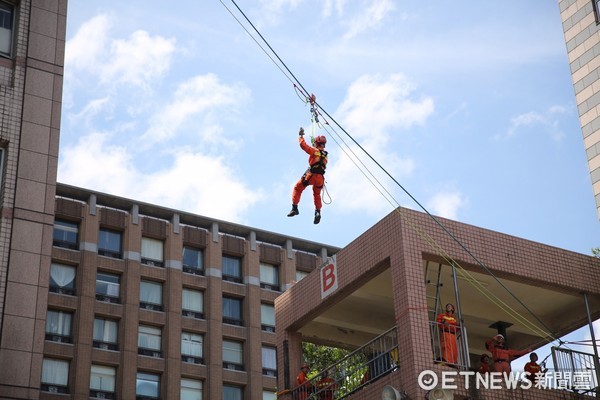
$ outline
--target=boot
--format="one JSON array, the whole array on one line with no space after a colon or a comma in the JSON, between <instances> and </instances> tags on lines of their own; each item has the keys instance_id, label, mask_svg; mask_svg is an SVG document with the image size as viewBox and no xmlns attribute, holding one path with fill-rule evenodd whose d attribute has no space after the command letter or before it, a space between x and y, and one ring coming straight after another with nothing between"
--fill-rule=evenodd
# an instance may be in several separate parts
<instances>
[{"instance_id":1,"label":"boot","mask_svg":"<svg viewBox=\"0 0 600 400\"><path fill-rule=\"evenodd\" d=\"M319 224L319 223L321 219L321 215L320 210L315 210L314 224Z\"/></svg>"},{"instance_id":2,"label":"boot","mask_svg":"<svg viewBox=\"0 0 600 400\"><path fill-rule=\"evenodd\" d=\"M288 217L292 217L299 214L298 206L294 204L293 203L291 211L287 214Z\"/></svg>"}]
</instances>

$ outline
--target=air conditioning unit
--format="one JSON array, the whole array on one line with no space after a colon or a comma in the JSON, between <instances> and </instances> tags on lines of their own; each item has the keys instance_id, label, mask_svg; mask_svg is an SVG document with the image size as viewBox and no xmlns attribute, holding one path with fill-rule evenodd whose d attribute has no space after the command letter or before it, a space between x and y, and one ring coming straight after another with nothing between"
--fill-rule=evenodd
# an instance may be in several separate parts
<instances>
[{"instance_id":1,"label":"air conditioning unit","mask_svg":"<svg viewBox=\"0 0 600 400\"><path fill-rule=\"evenodd\" d=\"M427 397L428 400L453 400L454 398L454 394L452 390L439 388L435 388L428 392Z\"/></svg>"}]
</instances>

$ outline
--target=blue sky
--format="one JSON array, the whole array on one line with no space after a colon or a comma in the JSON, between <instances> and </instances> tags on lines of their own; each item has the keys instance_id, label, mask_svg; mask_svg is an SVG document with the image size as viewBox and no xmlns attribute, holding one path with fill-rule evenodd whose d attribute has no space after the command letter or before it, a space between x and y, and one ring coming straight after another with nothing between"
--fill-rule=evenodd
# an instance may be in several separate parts
<instances>
[{"instance_id":1,"label":"blue sky","mask_svg":"<svg viewBox=\"0 0 600 400\"><path fill-rule=\"evenodd\" d=\"M438 2L378 0L237 0L238 4L306 89L317 96L318 103L432 214L585 254L600 246L600 232L579 124L557 2L533 0ZM306 169L307 157L297 146L297 131L301 125L311 133L310 110L298 97L291 82L248 35L218 0L168 2L85 0L69 0L64 90L58 180L65 183L341 247L342 248L393 209L328 135L329 165L325 183L332 202L324 207L321 225L312 224L312 192L305 190L297 217L287 218L293 185ZM381 181L403 207L419 207L386 177ZM222 0L241 19L232 2ZM370 171L380 173L362 156Z\"/></svg>"}]
</instances>

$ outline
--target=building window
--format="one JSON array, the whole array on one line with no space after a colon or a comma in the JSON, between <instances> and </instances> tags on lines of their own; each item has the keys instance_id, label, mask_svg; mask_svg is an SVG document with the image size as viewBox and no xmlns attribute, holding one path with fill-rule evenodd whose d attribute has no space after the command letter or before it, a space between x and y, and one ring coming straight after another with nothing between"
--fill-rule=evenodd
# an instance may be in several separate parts
<instances>
[{"instance_id":1,"label":"building window","mask_svg":"<svg viewBox=\"0 0 600 400\"><path fill-rule=\"evenodd\" d=\"M90 398L109 399L115 399L115 381L116 373L115 369L116 368L96 365L92 365L90 375Z\"/></svg>"},{"instance_id":2,"label":"building window","mask_svg":"<svg viewBox=\"0 0 600 400\"><path fill-rule=\"evenodd\" d=\"M190 363L199 364L204 364L203 355L203 335L197 334L182 332L181 338L181 353L182 361Z\"/></svg>"},{"instance_id":3,"label":"building window","mask_svg":"<svg viewBox=\"0 0 600 400\"><path fill-rule=\"evenodd\" d=\"M222 394L222 400L242 400L243 398L243 393L242 388L234 386L227 385L223 385Z\"/></svg>"},{"instance_id":4,"label":"building window","mask_svg":"<svg viewBox=\"0 0 600 400\"><path fill-rule=\"evenodd\" d=\"M3 2L0 2L0 54L6 56L10 57L12 55L13 43L14 11L14 7Z\"/></svg>"},{"instance_id":5,"label":"building window","mask_svg":"<svg viewBox=\"0 0 600 400\"><path fill-rule=\"evenodd\" d=\"M138 354L159 358L161 357L161 329L155 327L140 325L138 328Z\"/></svg>"},{"instance_id":6,"label":"building window","mask_svg":"<svg viewBox=\"0 0 600 400\"><path fill-rule=\"evenodd\" d=\"M78 224L73 222L62 220L55 220L53 230L53 246L77 250L78 248Z\"/></svg>"},{"instance_id":7,"label":"building window","mask_svg":"<svg viewBox=\"0 0 600 400\"><path fill-rule=\"evenodd\" d=\"M102 228L99 232L98 247L98 254L104 256L115 258L122 258L121 245L121 239L122 233L120 232Z\"/></svg>"},{"instance_id":8,"label":"building window","mask_svg":"<svg viewBox=\"0 0 600 400\"><path fill-rule=\"evenodd\" d=\"M148 281L141 281L140 286L140 308L156 311L163 311L162 300L162 284L160 283Z\"/></svg>"},{"instance_id":9,"label":"building window","mask_svg":"<svg viewBox=\"0 0 600 400\"><path fill-rule=\"evenodd\" d=\"M184 247L182 256L183 262L183 272L195 274L200 275L204 275L203 252L202 250L197 249L189 247Z\"/></svg>"},{"instance_id":10,"label":"building window","mask_svg":"<svg viewBox=\"0 0 600 400\"><path fill-rule=\"evenodd\" d=\"M262 348L262 371L263 375L274 377L278 376L277 375L277 366L276 349L272 347L264 346Z\"/></svg>"},{"instance_id":11,"label":"building window","mask_svg":"<svg viewBox=\"0 0 600 400\"><path fill-rule=\"evenodd\" d=\"M160 392L160 375L138 372L136 379L136 400L143 400L158 399Z\"/></svg>"},{"instance_id":12,"label":"building window","mask_svg":"<svg viewBox=\"0 0 600 400\"><path fill-rule=\"evenodd\" d=\"M182 291L182 316L200 319L204 319L203 308L203 293L200 291L189 289L184 288Z\"/></svg>"},{"instance_id":13,"label":"building window","mask_svg":"<svg viewBox=\"0 0 600 400\"><path fill-rule=\"evenodd\" d=\"M296 282L298 282L305 278L309 273L305 271L300 270L296 270Z\"/></svg>"},{"instance_id":14,"label":"building window","mask_svg":"<svg viewBox=\"0 0 600 400\"><path fill-rule=\"evenodd\" d=\"M142 238L141 259L142 264L144 264L159 267L164 267L163 248L163 241L144 237Z\"/></svg>"},{"instance_id":15,"label":"building window","mask_svg":"<svg viewBox=\"0 0 600 400\"><path fill-rule=\"evenodd\" d=\"M0 148L0 191L1 193L4 186L4 168L5 160L4 162L5 154L5 149L1 147Z\"/></svg>"},{"instance_id":16,"label":"building window","mask_svg":"<svg viewBox=\"0 0 600 400\"><path fill-rule=\"evenodd\" d=\"M69 361L46 358L44 358L42 366L41 391L53 393L63 393L65 394L69 393L68 387Z\"/></svg>"},{"instance_id":17,"label":"building window","mask_svg":"<svg viewBox=\"0 0 600 400\"><path fill-rule=\"evenodd\" d=\"M222 308L223 322L229 324L240 326L243 326L242 311L242 300L237 298L227 297L223 297L222 302Z\"/></svg>"},{"instance_id":18,"label":"building window","mask_svg":"<svg viewBox=\"0 0 600 400\"><path fill-rule=\"evenodd\" d=\"M277 397L276 392L266 391L263 390L263 393L262 400L276 400Z\"/></svg>"},{"instance_id":19,"label":"building window","mask_svg":"<svg viewBox=\"0 0 600 400\"><path fill-rule=\"evenodd\" d=\"M119 303L120 291L120 277L119 275L101 272L97 272L96 285L96 299L100 301L115 303Z\"/></svg>"},{"instance_id":20,"label":"building window","mask_svg":"<svg viewBox=\"0 0 600 400\"><path fill-rule=\"evenodd\" d=\"M600 0L592 0L595 17L595 19L597 24L600 23Z\"/></svg>"},{"instance_id":21,"label":"building window","mask_svg":"<svg viewBox=\"0 0 600 400\"><path fill-rule=\"evenodd\" d=\"M46 332L45 339L51 341L63 343L72 343L71 326L72 328L72 313L63 312L63 311L48 310L46 320Z\"/></svg>"},{"instance_id":22,"label":"building window","mask_svg":"<svg viewBox=\"0 0 600 400\"><path fill-rule=\"evenodd\" d=\"M233 257L225 256L225 254L222 258L222 276L223 280L225 280L238 283L242 283L241 266L241 259Z\"/></svg>"},{"instance_id":23,"label":"building window","mask_svg":"<svg viewBox=\"0 0 600 400\"><path fill-rule=\"evenodd\" d=\"M75 295L75 289L76 267L55 263L51 263L49 291L60 294Z\"/></svg>"},{"instance_id":24,"label":"building window","mask_svg":"<svg viewBox=\"0 0 600 400\"><path fill-rule=\"evenodd\" d=\"M268 332L275 332L275 317L274 306L269 304L264 304L264 302L261 306L261 330Z\"/></svg>"},{"instance_id":25,"label":"building window","mask_svg":"<svg viewBox=\"0 0 600 400\"><path fill-rule=\"evenodd\" d=\"M227 369L231 369L240 371L244 371L243 362L243 344L239 342L227 340L223 340L222 345L222 351L223 367Z\"/></svg>"},{"instance_id":26,"label":"building window","mask_svg":"<svg viewBox=\"0 0 600 400\"><path fill-rule=\"evenodd\" d=\"M264 263L260 263L260 287L272 290L278 291L280 290L279 279L278 267L274 265Z\"/></svg>"},{"instance_id":27,"label":"building window","mask_svg":"<svg viewBox=\"0 0 600 400\"><path fill-rule=\"evenodd\" d=\"M93 347L105 350L118 350L118 322L114 320L100 318L96 317L94 320L93 331Z\"/></svg>"},{"instance_id":28,"label":"building window","mask_svg":"<svg viewBox=\"0 0 600 400\"><path fill-rule=\"evenodd\" d=\"M187 379L181 379L180 400L202 400L202 381Z\"/></svg>"}]
</instances>

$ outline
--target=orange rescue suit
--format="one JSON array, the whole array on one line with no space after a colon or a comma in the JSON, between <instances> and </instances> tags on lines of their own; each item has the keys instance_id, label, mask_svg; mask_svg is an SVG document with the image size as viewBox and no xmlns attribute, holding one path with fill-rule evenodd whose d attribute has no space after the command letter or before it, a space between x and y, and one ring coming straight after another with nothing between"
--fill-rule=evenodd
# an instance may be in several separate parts
<instances>
[{"instance_id":1,"label":"orange rescue suit","mask_svg":"<svg viewBox=\"0 0 600 400\"><path fill-rule=\"evenodd\" d=\"M519 350L506 349L503 347L495 345L493 339L487 339L486 342L486 348L492 355L494 363L494 368L495 372L504 372L508 373L511 371L510 362L512 358L520 356L528 353L528 350L518 351Z\"/></svg>"},{"instance_id":2,"label":"orange rescue suit","mask_svg":"<svg viewBox=\"0 0 600 400\"><path fill-rule=\"evenodd\" d=\"M451 364L458 364L458 350L456 334L459 330L459 323L452 313L443 313L437 316L436 321L441 332L441 338L442 356L444 361Z\"/></svg>"},{"instance_id":3,"label":"orange rescue suit","mask_svg":"<svg viewBox=\"0 0 600 400\"><path fill-rule=\"evenodd\" d=\"M542 369L540 365L533 361L529 361L531 362L526 363L524 367L524 371L530 374L525 377L535 384L538 381L539 377L535 374L541 373Z\"/></svg>"},{"instance_id":4,"label":"orange rescue suit","mask_svg":"<svg viewBox=\"0 0 600 400\"><path fill-rule=\"evenodd\" d=\"M298 374L297 379L297 385L299 386L297 399L300 400L307 400L312 391L311 389L311 385L308 378L306 372L305 374L303 370Z\"/></svg>"},{"instance_id":5,"label":"orange rescue suit","mask_svg":"<svg viewBox=\"0 0 600 400\"><path fill-rule=\"evenodd\" d=\"M292 203L296 205L299 204L302 192L309 185L313 185L313 192L314 202L316 210L320 210L322 206L321 193L324 183L324 175L327 162L327 151L318 149L307 144L302 135L298 137L300 146L309 156L308 162L310 166L293 188Z\"/></svg>"}]
</instances>

